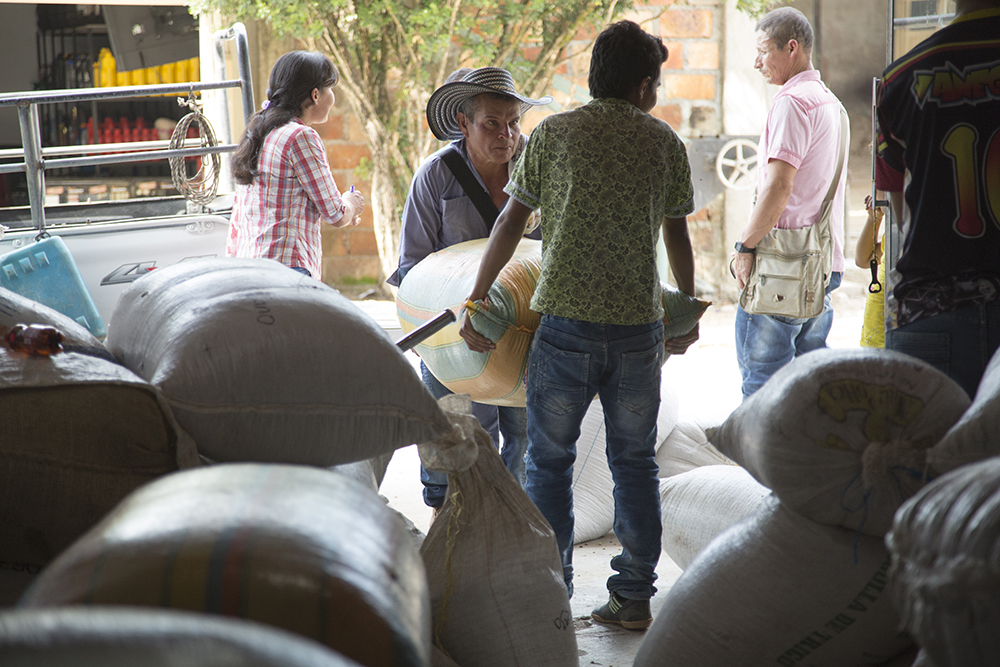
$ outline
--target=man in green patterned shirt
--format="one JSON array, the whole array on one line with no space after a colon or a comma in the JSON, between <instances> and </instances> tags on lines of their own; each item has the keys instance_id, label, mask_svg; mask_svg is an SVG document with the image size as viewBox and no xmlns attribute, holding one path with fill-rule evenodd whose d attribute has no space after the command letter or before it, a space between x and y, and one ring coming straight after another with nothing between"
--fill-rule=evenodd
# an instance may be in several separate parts
<instances>
[{"instance_id":1,"label":"man in green patterned shirt","mask_svg":"<svg viewBox=\"0 0 1000 667\"><path fill-rule=\"evenodd\" d=\"M567 588L572 596L573 501L571 484L581 422L595 394L600 397L607 427L608 458L615 483L615 531L623 551L610 562L616 573L608 579L609 602L593 612L595 620L635 629L648 628L662 531L655 450L661 363L665 352L682 353L698 338L698 331L666 341L655 247L662 227L670 265L679 289L694 296L694 260L685 217L693 211L693 189L685 147L671 128L648 113L656 103L661 68L668 55L662 41L628 20L610 25L595 41L588 81L593 101L583 107L545 118L534 130L505 190L513 197L497 221L484 254L470 300L481 301L518 244L533 209L542 209L542 271L531 305L542 316L529 357L526 382L528 427L527 493L552 526L557 537ZM476 332L466 314L460 330L469 348L482 353L494 348L493 342Z\"/></svg>"}]
</instances>

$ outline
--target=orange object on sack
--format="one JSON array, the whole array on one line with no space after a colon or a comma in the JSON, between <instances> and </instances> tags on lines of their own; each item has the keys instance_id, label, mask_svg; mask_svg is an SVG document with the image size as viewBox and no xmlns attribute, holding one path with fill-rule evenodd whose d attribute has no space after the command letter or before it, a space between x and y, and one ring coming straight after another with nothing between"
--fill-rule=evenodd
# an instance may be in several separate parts
<instances>
[{"instance_id":1,"label":"orange object on sack","mask_svg":"<svg viewBox=\"0 0 1000 667\"><path fill-rule=\"evenodd\" d=\"M4 337L11 350L25 353L34 356L49 356L63 352L64 333L51 326L36 324L26 325L17 323Z\"/></svg>"}]
</instances>

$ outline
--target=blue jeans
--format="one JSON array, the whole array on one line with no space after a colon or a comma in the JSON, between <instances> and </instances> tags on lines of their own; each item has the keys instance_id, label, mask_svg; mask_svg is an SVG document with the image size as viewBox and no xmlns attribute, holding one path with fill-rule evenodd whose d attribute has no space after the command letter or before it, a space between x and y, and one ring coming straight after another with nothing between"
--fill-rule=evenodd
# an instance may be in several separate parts
<instances>
[{"instance_id":1,"label":"blue jeans","mask_svg":"<svg viewBox=\"0 0 1000 667\"><path fill-rule=\"evenodd\" d=\"M947 375L963 388L973 399L984 372L1000 343L1000 300L984 304L973 304L940 314L926 317L886 333L886 348L923 360Z\"/></svg>"},{"instance_id":2,"label":"blue jeans","mask_svg":"<svg viewBox=\"0 0 1000 667\"><path fill-rule=\"evenodd\" d=\"M528 428L527 493L555 531L568 591L572 596L574 525L572 479L581 422L594 396L599 395L605 416L607 457L614 482L614 531L622 546L622 553L611 560L611 566L617 573L608 579L608 589L628 599L649 599L655 592L655 568L661 552L661 524L658 466L655 460L656 424L660 401L660 378L663 349L663 328L661 320L647 325L623 326L587 322L543 314L529 355L527 379Z\"/></svg>"},{"instance_id":3,"label":"blue jeans","mask_svg":"<svg viewBox=\"0 0 1000 667\"><path fill-rule=\"evenodd\" d=\"M491 436L495 445L499 444L499 436L503 435L503 447L501 457L508 469L523 488L525 484L525 453L528 442L525 408L492 405L473 402L472 411L483 427ZM428 470L421 465L420 475L424 488L422 493L425 504L437 509L443 505L447 490L447 473ZM434 377L421 360L421 375L424 383L434 398L440 398L453 393Z\"/></svg>"},{"instance_id":4,"label":"blue jeans","mask_svg":"<svg viewBox=\"0 0 1000 667\"><path fill-rule=\"evenodd\" d=\"M833 312L830 295L842 282L842 273L833 272L825 293L823 313L813 318L798 319L777 316L749 314L738 305L735 322L735 335L737 360L742 378L742 392L744 401L763 386L768 379L794 358L811 351L827 347L827 337L833 324Z\"/></svg>"}]
</instances>

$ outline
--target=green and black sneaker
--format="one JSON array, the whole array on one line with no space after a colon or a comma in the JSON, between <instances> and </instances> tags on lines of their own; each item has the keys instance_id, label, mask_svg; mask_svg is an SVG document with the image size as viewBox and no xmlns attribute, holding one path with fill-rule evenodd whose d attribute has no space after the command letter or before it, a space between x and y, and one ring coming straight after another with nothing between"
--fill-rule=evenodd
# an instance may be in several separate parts
<instances>
[{"instance_id":1,"label":"green and black sneaker","mask_svg":"<svg viewBox=\"0 0 1000 667\"><path fill-rule=\"evenodd\" d=\"M649 599L637 600L622 598L611 592L608 602L592 612L592 619L600 623L615 624L631 630L642 630L648 628L652 622Z\"/></svg>"}]
</instances>

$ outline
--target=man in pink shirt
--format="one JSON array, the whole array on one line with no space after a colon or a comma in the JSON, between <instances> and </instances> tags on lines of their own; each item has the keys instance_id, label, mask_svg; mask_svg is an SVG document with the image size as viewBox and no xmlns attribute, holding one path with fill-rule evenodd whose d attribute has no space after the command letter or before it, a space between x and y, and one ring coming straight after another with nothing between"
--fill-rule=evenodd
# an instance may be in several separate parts
<instances>
[{"instance_id":1,"label":"man in pink shirt","mask_svg":"<svg viewBox=\"0 0 1000 667\"><path fill-rule=\"evenodd\" d=\"M841 140L841 103L822 82L811 61L813 30L801 11L782 7L765 15L756 26L757 50L755 65L767 82L781 87L774 99L759 145L757 199L751 216L737 243L731 266L739 287L742 291L752 268L754 248L773 228L795 229L811 226L819 220L822 203L835 177ZM747 313L738 305L736 319L736 344L744 400L756 391L779 369L795 357L824 346L833 321L830 293L840 285L844 268L844 199L846 191L846 169L839 177L830 220L833 242L831 279L826 291L824 311L815 318L801 319Z\"/></svg>"}]
</instances>

